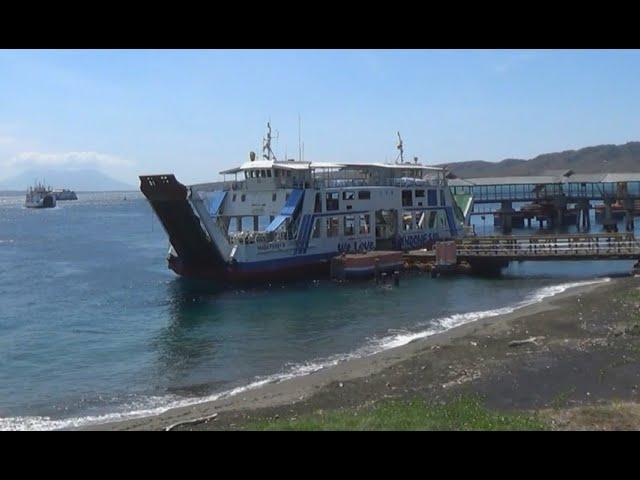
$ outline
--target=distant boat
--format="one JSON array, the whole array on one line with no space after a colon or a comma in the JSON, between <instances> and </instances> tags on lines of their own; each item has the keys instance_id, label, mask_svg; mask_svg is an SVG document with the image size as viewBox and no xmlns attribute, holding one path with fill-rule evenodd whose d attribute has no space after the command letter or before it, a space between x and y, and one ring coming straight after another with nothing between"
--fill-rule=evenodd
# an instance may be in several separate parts
<instances>
[{"instance_id":1,"label":"distant boat","mask_svg":"<svg viewBox=\"0 0 640 480\"><path fill-rule=\"evenodd\" d=\"M35 186L29 188L26 194L25 207L30 208L52 208L56 206L56 195L51 191L50 187L46 187L38 182Z\"/></svg>"},{"instance_id":2,"label":"distant boat","mask_svg":"<svg viewBox=\"0 0 640 480\"><path fill-rule=\"evenodd\" d=\"M62 189L60 190L54 190L53 193L56 197L56 200L60 201L73 200L77 200L78 198L75 192L68 189Z\"/></svg>"}]
</instances>

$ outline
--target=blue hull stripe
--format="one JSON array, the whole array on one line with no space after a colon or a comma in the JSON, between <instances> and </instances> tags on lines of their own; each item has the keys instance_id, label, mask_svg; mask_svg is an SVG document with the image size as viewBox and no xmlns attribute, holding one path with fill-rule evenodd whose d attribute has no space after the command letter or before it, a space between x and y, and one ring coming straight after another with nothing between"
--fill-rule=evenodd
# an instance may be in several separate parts
<instances>
[{"instance_id":1,"label":"blue hull stripe","mask_svg":"<svg viewBox=\"0 0 640 480\"><path fill-rule=\"evenodd\" d=\"M251 262L242 262L235 265L238 270L243 271L264 271L279 270L288 267L300 267L306 265L330 260L334 256L338 255L338 252L331 252L327 253L299 256L270 260Z\"/></svg>"}]
</instances>

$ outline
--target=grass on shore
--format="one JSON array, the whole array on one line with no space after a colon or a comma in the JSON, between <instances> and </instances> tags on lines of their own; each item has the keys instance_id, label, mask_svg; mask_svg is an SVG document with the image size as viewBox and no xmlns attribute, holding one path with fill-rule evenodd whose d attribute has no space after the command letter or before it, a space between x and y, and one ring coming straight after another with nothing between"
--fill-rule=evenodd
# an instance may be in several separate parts
<instances>
[{"instance_id":1,"label":"grass on shore","mask_svg":"<svg viewBox=\"0 0 640 480\"><path fill-rule=\"evenodd\" d=\"M460 396L443 405L432 404L420 399L408 401L386 401L371 408L356 410L331 411L302 416L297 418L265 420L245 425L245 429L252 430L458 430L544 430L550 428L548 424L537 417L528 414L500 413L486 409L477 396Z\"/></svg>"}]
</instances>

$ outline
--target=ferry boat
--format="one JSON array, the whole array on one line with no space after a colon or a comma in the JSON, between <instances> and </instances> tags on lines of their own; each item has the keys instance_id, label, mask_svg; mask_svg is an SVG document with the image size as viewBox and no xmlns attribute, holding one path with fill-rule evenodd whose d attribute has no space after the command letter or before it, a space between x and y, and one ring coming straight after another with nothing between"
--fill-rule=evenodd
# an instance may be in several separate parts
<instances>
[{"instance_id":1,"label":"ferry boat","mask_svg":"<svg viewBox=\"0 0 640 480\"><path fill-rule=\"evenodd\" d=\"M448 188L444 169L404 161L401 139L399 144L400 160L395 163L320 163L297 160L277 160L271 149L270 127L263 145L263 158L258 160L252 151L249 160L238 167L222 171L224 182L184 186L172 174L140 176L142 193L146 196L169 237L168 267L181 276L210 278L223 282L264 282L328 272L331 258L344 252L351 253L378 250L407 250L430 246L437 240L455 238L465 234L465 218Z\"/></svg>"},{"instance_id":2,"label":"ferry boat","mask_svg":"<svg viewBox=\"0 0 640 480\"><path fill-rule=\"evenodd\" d=\"M46 187L42 184L38 183L35 186L31 187L27 190L25 202L25 207L30 208L52 208L56 206L56 195L52 192L50 187Z\"/></svg>"},{"instance_id":3,"label":"ferry boat","mask_svg":"<svg viewBox=\"0 0 640 480\"><path fill-rule=\"evenodd\" d=\"M62 201L77 200L78 198L75 192L71 190L67 189L59 189L53 191L57 201Z\"/></svg>"}]
</instances>

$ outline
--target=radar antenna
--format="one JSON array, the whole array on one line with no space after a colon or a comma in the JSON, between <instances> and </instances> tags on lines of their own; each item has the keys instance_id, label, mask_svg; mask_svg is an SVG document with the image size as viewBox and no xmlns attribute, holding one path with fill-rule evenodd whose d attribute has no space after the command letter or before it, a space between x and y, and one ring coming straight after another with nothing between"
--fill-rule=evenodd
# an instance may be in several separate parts
<instances>
[{"instance_id":1,"label":"radar antenna","mask_svg":"<svg viewBox=\"0 0 640 480\"><path fill-rule=\"evenodd\" d=\"M403 153L404 153L403 146L403 142L399 132L397 132L397 134L399 142L397 146L397 148L399 151L399 157L401 165L403 162L404 164L404 160Z\"/></svg>"},{"instance_id":2,"label":"radar antenna","mask_svg":"<svg viewBox=\"0 0 640 480\"><path fill-rule=\"evenodd\" d=\"M270 121L267 124L268 129L266 137L263 140L263 158L276 161L276 157L271 147L271 141L272 139Z\"/></svg>"}]
</instances>

